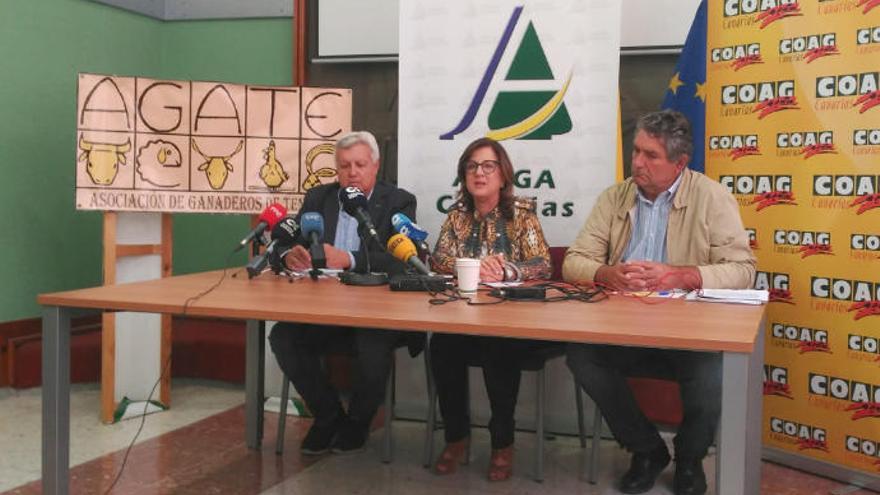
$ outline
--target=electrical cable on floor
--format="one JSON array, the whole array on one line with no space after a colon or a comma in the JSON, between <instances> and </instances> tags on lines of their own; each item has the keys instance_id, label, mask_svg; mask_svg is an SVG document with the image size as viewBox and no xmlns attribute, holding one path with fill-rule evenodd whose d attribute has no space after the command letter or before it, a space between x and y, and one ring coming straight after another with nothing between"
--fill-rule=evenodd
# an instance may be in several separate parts
<instances>
[{"instance_id":1,"label":"electrical cable on floor","mask_svg":"<svg viewBox=\"0 0 880 495\"><path fill-rule=\"evenodd\" d=\"M104 493L104 495L108 495L120 480L128 459L130 453L144 426L147 414L147 410L156 389L164 377L169 371L171 360L171 352L169 355L162 369L159 377L153 386L145 403L143 413L141 414L140 423L134 436L127 448L123 457L122 463L116 476L113 481ZM219 280L213 285L204 291L194 296L189 298L185 301L180 315L185 317L189 305L215 290L222 283L226 276L230 262L236 251L232 251L229 255L226 260L223 271Z\"/></svg>"}]
</instances>

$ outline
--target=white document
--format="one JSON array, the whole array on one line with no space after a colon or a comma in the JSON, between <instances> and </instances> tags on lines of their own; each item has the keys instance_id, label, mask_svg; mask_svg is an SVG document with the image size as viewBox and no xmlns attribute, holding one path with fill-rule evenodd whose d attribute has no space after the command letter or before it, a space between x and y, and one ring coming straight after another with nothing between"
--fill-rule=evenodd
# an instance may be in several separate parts
<instances>
[{"instance_id":1,"label":"white document","mask_svg":"<svg viewBox=\"0 0 880 495\"><path fill-rule=\"evenodd\" d=\"M494 288L498 288L515 287L520 286L524 283L520 281L511 281L507 282L483 282L482 284L489 287Z\"/></svg>"},{"instance_id":2,"label":"white document","mask_svg":"<svg viewBox=\"0 0 880 495\"><path fill-rule=\"evenodd\" d=\"M712 302L759 305L767 303L769 298L769 293L765 290L746 289L742 290L730 289L704 289L690 292L685 299L689 301Z\"/></svg>"}]
</instances>

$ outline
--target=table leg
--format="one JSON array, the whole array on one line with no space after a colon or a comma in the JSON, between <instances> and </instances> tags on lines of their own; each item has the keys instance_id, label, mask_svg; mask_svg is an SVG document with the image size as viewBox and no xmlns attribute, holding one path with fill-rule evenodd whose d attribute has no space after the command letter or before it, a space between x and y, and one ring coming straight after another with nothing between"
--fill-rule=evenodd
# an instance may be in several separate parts
<instances>
[{"instance_id":1,"label":"table leg","mask_svg":"<svg viewBox=\"0 0 880 495\"><path fill-rule=\"evenodd\" d=\"M265 322L256 320L247 320L246 325L246 430L246 443L250 449L260 449L263 435L264 403L264 360L265 338Z\"/></svg>"},{"instance_id":2,"label":"table leg","mask_svg":"<svg viewBox=\"0 0 880 495\"><path fill-rule=\"evenodd\" d=\"M761 324L755 343L754 350L751 354L730 352L723 352L722 412L718 440L718 452L716 458L716 494L721 495L750 495L759 493L761 468L762 374L766 317Z\"/></svg>"},{"instance_id":3,"label":"table leg","mask_svg":"<svg viewBox=\"0 0 880 495\"><path fill-rule=\"evenodd\" d=\"M67 494L69 490L70 415L70 326L71 314L70 309L58 307L44 307L42 314L42 490L44 494Z\"/></svg>"},{"instance_id":4,"label":"table leg","mask_svg":"<svg viewBox=\"0 0 880 495\"><path fill-rule=\"evenodd\" d=\"M436 418L436 412L437 404L435 383L433 377L431 361L431 346L432 332L427 332L423 351L427 384L428 402L423 458L423 467L427 468L431 468L433 460L433 447L434 429Z\"/></svg>"}]
</instances>

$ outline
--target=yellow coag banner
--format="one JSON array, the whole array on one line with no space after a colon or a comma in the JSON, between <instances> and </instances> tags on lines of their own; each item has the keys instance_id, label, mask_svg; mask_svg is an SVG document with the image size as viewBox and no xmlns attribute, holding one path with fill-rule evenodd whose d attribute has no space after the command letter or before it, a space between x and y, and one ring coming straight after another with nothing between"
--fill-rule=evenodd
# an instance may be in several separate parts
<instances>
[{"instance_id":1,"label":"yellow coag banner","mask_svg":"<svg viewBox=\"0 0 880 495\"><path fill-rule=\"evenodd\" d=\"M78 209L165 212L260 213L269 203L280 202L293 211L297 210L307 189L336 179L333 144L338 137L351 129L352 102L350 89L259 86L214 82L161 80L80 73L78 83L76 157L76 205Z\"/></svg>"},{"instance_id":2,"label":"yellow coag banner","mask_svg":"<svg viewBox=\"0 0 880 495\"><path fill-rule=\"evenodd\" d=\"M766 340L763 429L765 445L875 476L880 474L880 207L880 29L880 0L813 0L809 1L721 0L709 2L707 66L707 173L725 185L737 198L759 262L756 286L771 291Z\"/></svg>"}]
</instances>

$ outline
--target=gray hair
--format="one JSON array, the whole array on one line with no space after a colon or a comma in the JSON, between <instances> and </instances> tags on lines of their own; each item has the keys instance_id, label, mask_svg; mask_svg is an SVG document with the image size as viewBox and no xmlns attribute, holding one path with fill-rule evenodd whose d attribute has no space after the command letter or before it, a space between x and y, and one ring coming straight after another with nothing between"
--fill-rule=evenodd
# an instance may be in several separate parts
<instances>
[{"instance_id":1,"label":"gray hair","mask_svg":"<svg viewBox=\"0 0 880 495\"><path fill-rule=\"evenodd\" d=\"M654 137L662 140L666 149L667 159L674 162L678 160L682 155L693 156L693 138L691 126L686 116L677 111L667 109L661 111L645 114L638 119L636 126L637 131L641 130Z\"/></svg>"},{"instance_id":2,"label":"gray hair","mask_svg":"<svg viewBox=\"0 0 880 495\"><path fill-rule=\"evenodd\" d=\"M368 146L371 152L371 157L373 161L378 161L380 156L377 141L373 134L367 131L353 131L342 136L335 144L335 150L347 149L357 144L364 144Z\"/></svg>"}]
</instances>

